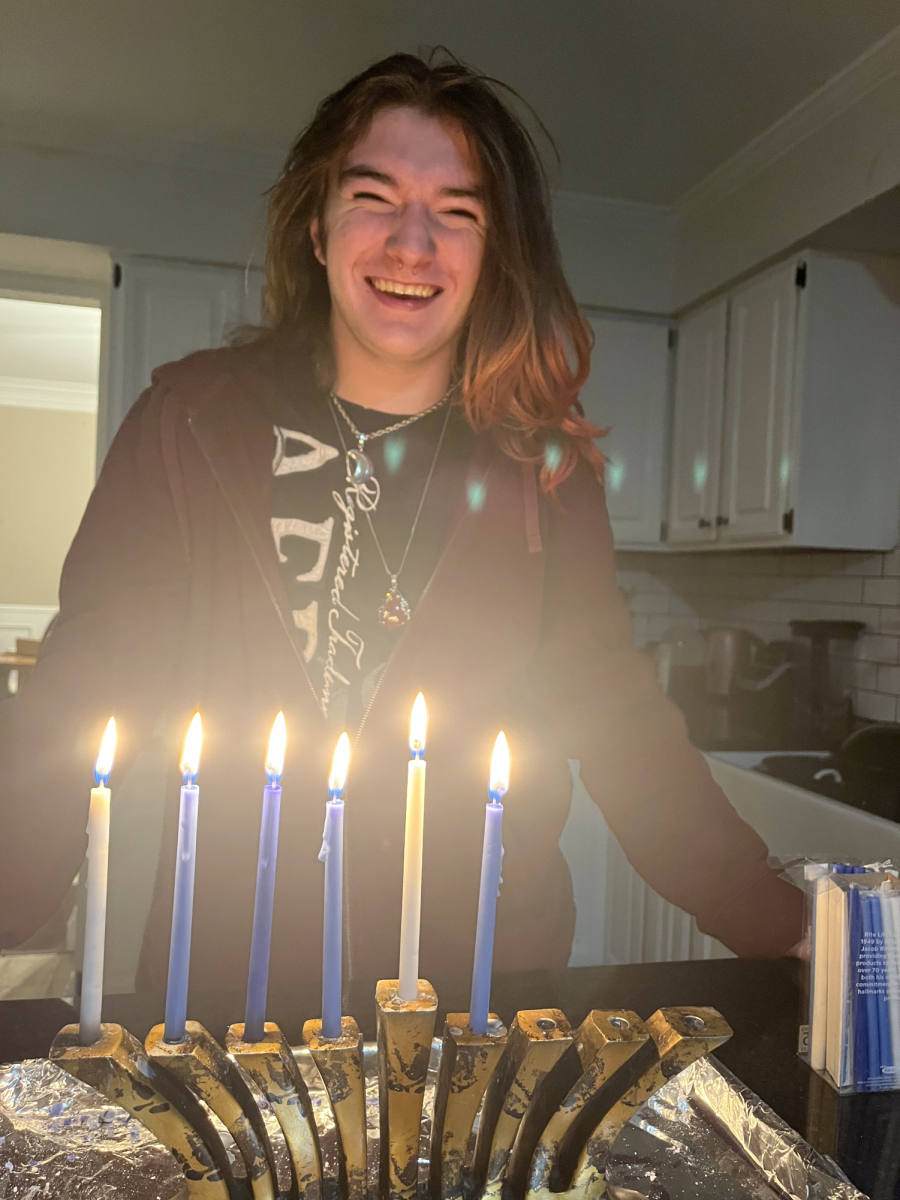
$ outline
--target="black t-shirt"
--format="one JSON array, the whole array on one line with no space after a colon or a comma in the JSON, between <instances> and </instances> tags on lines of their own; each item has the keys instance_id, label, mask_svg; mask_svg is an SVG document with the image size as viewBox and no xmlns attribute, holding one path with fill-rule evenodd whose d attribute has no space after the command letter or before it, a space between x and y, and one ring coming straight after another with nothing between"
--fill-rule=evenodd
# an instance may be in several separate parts
<instances>
[{"instance_id":1,"label":"black t-shirt","mask_svg":"<svg viewBox=\"0 0 900 1200\"><path fill-rule=\"evenodd\" d=\"M366 442L365 452L373 464L375 483L358 485L348 482L344 448L356 449L356 440L324 389L299 385L282 387L276 408L272 530L295 625L305 637L304 658L326 717L337 726L354 728L359 722L401 631L383 627L377 615L391 584L362 506L376 504L368 513L391 574L398 572L431 466L435 464L420 518L396 588L414 610L437 565L461 496L474 437L459 406L443 406L394 433ZM403 415L377 411L342 401L345 411L359 431L369 434L403 420Z\"/></svg>"}]
</instances>

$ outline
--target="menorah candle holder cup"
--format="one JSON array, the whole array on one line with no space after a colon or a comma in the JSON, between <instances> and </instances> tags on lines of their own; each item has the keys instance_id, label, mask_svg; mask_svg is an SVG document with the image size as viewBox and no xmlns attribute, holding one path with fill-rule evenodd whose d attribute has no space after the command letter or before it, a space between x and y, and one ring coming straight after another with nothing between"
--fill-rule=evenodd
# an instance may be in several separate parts
<instances>
[{"instance_id":1,"label":"menorah candle holder cup","mask_svg":"<svg viewBox=\"0 0 900 1200\"><path fill-rule=\"evenodd\" d=\"M661 1008L645 1022L630 1010L593 1010L574 1034L559 1009L519 1011L508 1032L493 1013L484 1036L471 1033L467 1013L450 1013L445 1021L434 1098L426 1200L552 1200L599 1200L606 1192L605 1174L613 1142L634 1111L670 1078L726 1041L732 1032L714 1008ZM119 1025L104 1025L101 1040L91 1047L80 1045L78 1026L65 1026L54 1042L50 1058L144 1123L181 1164L191 1200L275 1200L279 1181L255 1089L270 1103L286 1143L292 1170L290 1200L320 1200L337 1192L337 1200L366 1200L366 1100L362 1036L354 1019L343 1017L341 1038L323 1039L320 1021L306 1021L302 1035L327 1093L341 1145L339 1178L327 1178L310 1098L292 1050L276 1024L266 1023L260 1043L243 1042L243 1024L229 1027L224 1050L201 1025L188 1021L184 1040L166 1044L161 1025L152 1030L144 1047ZM414 1200L419 1191L419 1150L427 1075L438 1000L428 981L420 980L416 1001L400 1001L395 980L383 980L377 988L380 1155L379 1200ZM234 1178L222 1143L201 1100L228 1128L246 1165L246 1178ZM480 1107L481 1118L473 1149L473 1125Z\"/></svg>"},{"instance_id":2,"label":"menorah candle holder cup","mask_svg":"<svg viewBox=\"0 0 900 1200\"><path fill-rule=\"evenodd\" d=\"M341 1191L348 1200L364 1200L367 1191L366 1148L365 1078L363 1060L363 1038L356 1021L351 1017L343 1016L341 1022L342 1036L331 1040L322 1036L322 1021L309 1020L303 1026L302 1037L311 1054L328 1093L341 1145Z\"/></svg>"},{"instance_id":3,"label":"menorah candle holder cup","mask_svg":"<svg viewBox=\"0 0 900 1200\"><path fill-rule=\"evenodd\" d=\"M306 1200L320 1200L322 1192L322 1155L308 1090L290 1046L277 1024L266 1021L263 1040L252 1043L244 1041L244 1023L231 1025L226 1035L226 1050L246 1073L270 1104L277 1119L290 1156L293 1194Z\"/></svg>"},{"instance_id":4,"label":"menorah candle holder cup","mask_svg":"<svg viewBox=\"0 0 900 1200\"><path fill-rule=\"evenodd\" d=\"M91 1045L81 1045L79 1025L66 1025L54 1038L49 1057L71 1075L98 1091L111 1103L124 1109L143 1124L164 1146L168 1147L182 1168L192 1200L244 1200L243 1190L236 1183L221 1139L193 1092L156 1069L138 1040L119 1024L103 1023L99 1041Z\"/></svg>"},{"instance_id":5,"label":"menorah candle holder cup","mask_svg":"<svg viewBox=\"0 0 900 1200\"><path fill-rule=\"evenodd\" d=\"M187 1021L183 1040L176 1042L166 1042L164 1034L165 1026L160 1024L151 1029L144 1044L147 1055L158 1069L197 1094L223 1123L234 1140L244 1162L252 1200L274 1200L277 1193L277 1169L260 1107L233 1060L200 1023Z\"/></svg>"},{"instance_id":6,"label":"menorah candle holder cup","mask_svg":"<svg viewBox=\"0 0 900 1200\"><path fill-rule=\"evenodd\" d=\"M416 1000L404 1000L399 997L399 980L381 980L376 988L377 1044L379 1076L380 1194L390 1200L414 1200L418 1186L418 1162L424 1097L438 1002L437 996L428 981L419 979Z\"/></svg>"}]
</instances>

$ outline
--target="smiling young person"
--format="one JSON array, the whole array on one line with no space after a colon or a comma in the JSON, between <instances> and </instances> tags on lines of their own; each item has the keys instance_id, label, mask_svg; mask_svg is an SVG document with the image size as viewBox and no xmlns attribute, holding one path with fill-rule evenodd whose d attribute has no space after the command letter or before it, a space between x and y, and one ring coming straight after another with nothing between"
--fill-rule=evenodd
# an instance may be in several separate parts
<instances>
[{"instance_id":1,"label":"smiling young person","mask_svg":"<svg viewBox=\"0 0 900 1200\"><path fill-rule=\"evenodd\" d=\"M406 724L413 696L423 689L431 711L422 931L422 973L439 976L471 969L487 766L495 732L506 730L513 758L496 954L498 970L566 965L575 924L571 884L558 844L572 794L567 758L580 759L582 779L634 865L658 892L696 915L701 928L743 954L785 954L800 938L800 897L766 866L766 847L731 809L631 641L629 616L616 585L599 452L576 399L589 364L590 339L560 267L545 182L530 138L492 84L452 61L434 65L400 54L378 64L326 99L295 145L271 194L264 325L233 346L162 367L122 424L63 571L60 616L32 678L16 699L0 705L0 946L19 943L52 914L79 866L84 849L86 783L102 723L114 711L122 736L116 778L155 737L173 763L155 896L143 946L139 984L160 989L165 981L176 823L178 743L195 706L205 714L192 967L195 986L243 986L249 951L263 750L272 715L283 707L289 728L272 956L273 982L314 980L320 971L322 887L316 858L330 751L345 726L355 743L346 819L347 945L352 976L390 977L397 957L403 843Z\"/></svg>"}]
</instances>

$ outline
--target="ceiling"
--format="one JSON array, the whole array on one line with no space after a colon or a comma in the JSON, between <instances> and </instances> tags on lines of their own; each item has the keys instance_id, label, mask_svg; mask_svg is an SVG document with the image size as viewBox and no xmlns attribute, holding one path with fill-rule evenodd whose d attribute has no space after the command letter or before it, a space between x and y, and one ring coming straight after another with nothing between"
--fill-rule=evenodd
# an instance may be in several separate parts
<instances>
[{"instance_id":1,"label":"ceiling","mask_svg":"<svg viewBox=\"0 0 900 1200\"><path fill-rule=\"evenodd\" d=\"M359 69L390 52L444 44L460 57L511 84L538 111L556 141L563 161L555 181L562 189L667 205L900 23L900 0L327 0L42 0L0 0L0 141L25 143L35 122L58 127L58 143L79 142L78 128L154 134L280 154L311 115L316 101Z\"/></svg>"}]
</instances>

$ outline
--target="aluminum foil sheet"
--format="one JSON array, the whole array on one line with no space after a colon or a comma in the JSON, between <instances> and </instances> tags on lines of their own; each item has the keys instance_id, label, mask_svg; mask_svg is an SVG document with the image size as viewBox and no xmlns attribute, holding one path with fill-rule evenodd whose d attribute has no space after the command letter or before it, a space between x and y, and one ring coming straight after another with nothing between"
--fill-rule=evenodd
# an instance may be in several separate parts
<instances>
[{"instance_id":1,"label":"aluminum foil sheet","mask_svg":"<svg viewBox=\"0 0 900 1200\"><path fill-rule=\"evenodd\" d=\"M608 1174L610 1200L864 1200L861 1194L716 1060L701 1060L673 1080L637 1112L616 1143ZM188 1195L173 1159L138 1122L47 1060L33 1060L0 1068L0 1200L39 1200L43 1197L84 1200L170 1200ZM300 1050L296 1057L308 1086L321 1139L326 1177L337 1177L337 1143L333 1118L315 1067L307 1051ZM375 1047L365 1046L369 1185L372 1196L376 1194L378 1174L378 1103ZM429 1071L420 1155L421 1195L427 1178L427 1149L440 1044L434 1043ZM259 1096L271 1137L281 1185L289 1178L287 1151L270 1108ZM216 1121L234 1163L241 1171L236 1152L223 1128Z\"/></svg>"}]
</instances>

